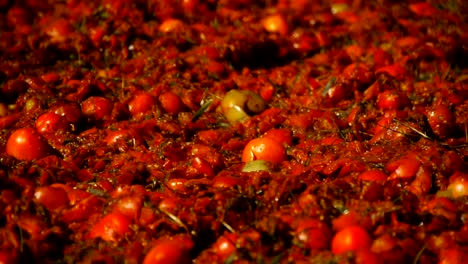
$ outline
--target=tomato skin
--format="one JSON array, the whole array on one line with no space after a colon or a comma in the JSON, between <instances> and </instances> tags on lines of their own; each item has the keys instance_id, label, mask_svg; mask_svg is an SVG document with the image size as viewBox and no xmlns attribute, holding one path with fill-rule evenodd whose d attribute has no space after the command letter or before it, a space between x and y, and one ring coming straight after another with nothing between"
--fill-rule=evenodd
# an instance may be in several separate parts
<instances>
[{"instance_id":1,"label":"tomato skin","mask_svg":"<svg viewBox=\"0 0 468 264\"><path fill-rule=\"evenodd\" d=\"M267 137L263 137L261 138L257 138L252 140L248 143L244 149L242 156L242 161L247 162L255 160L262 160L269 161L275 163L279 163L286 160L286 155L284 146L279 142L271 138Z\"/></svg>"},{"instance_id":2,"label":"tomato skin","mask_svg":"<svg viewBox=\"0 0 468 264\"><path fill-rule=\"evenodd\" d=\"M181 98L174 93L169 91L164 93L159 96L159 100L163 108L167 113L172 114L176 114L183 111L185 107L185 106L182 101Z\"/></svg>"},{"instance_id":3,"label":"tomato skin","mask_svg":"<svg viewBox=\"0 0 468 264\"><path fill-rule=\"evenodd\" d=\"M56 114L63 117L71 124L75 124L79 122L82 117L82 112L80 107L78 104L70 102L60 102L53 104L50 108L50 110Z\"/></svg>"},{"instance_id":4,"label":"tomato skin","mask_svg":"<svg viewBox=\"0 0 468 264\"><path fill-rule=\"evenodd\" d=\"M387 177L387 175L383 172L379 170L375 169L371 170L369 170L362 173L358 176L359 179L363 181L378 181L376 182L386 181Z\"/></svg>"},{"instance_id":5,"label":"tomato skin","mask_svg":"<svg viewBox=\"0 0 468 264\"><path fill-rule=\"evenodd\" d=\"M447 190L453 198L457 198L465 196L468 196L468 176L466 175L462 175L458 177L451 176L450 183L447 187Z\"/></svg>"},{"instance_id":6,"label":"tomato skin","mask_svg":"<svg viewBox=\"0 0 468 264\"><path fill-rule=\"evenodd\" d=\"M113 107L113 103L108 99L103 97L99 97L95 96L96 97L91 97L85 100L82 104L82 111L85 116L91 117L95 119L96 120L101 120L105 117L110 115L112 113Z\"/></svg>"},{"instance_id":7,"label":"tomato skin","mask_svg":"<svg viewBox=\"0 0 468 264\"><path fill-rule=\"evenodd\" d=\"M146 93L142 93L137 95L128 103L128 107L131 114L135 116L139 114L148 112L155 104L155 99L150 95Z\"/></svg>"},{"instance_id":8,"label":"tomato skin","mask_svg":"<svg viewBox=\"0 0 468 264\"><path fill-rule=\"evenodd\" d=\"M468 253L460 249L454 248L452 249L445 249L441 250L439 258L439 264L459 264L466 263L468 260Z\"/></svg>"},{"instance_id":9,"label":"tomato skin","mask_svg":"<svg viewBox=\"0 0 468 264\"><path fill-rule=\"evenodd\" d=\"M392 180L397 179L407 179L415 176L416 173L419 169L421 165L421 162L414 158L404 158L387 164L386 168L390 171L394 171L393 172L388 178Z\"/></svg>"},{"instance_id":10,"label":"tomato skin","mask_svg":"<svg viewBox=\"0 0 468 264\"><path fill-rule=\"evenodd\" d=\"M13 264L20 263L18 259L18 257L15 253L4 251L0 251L0 264Z\"/></svg>"},{"instance_id":11,"label":"tomato skin","mask_svg":"<svg viewBox=\"0 0 468 264\"><path fill-rule=\"evenodd\" d=\"M121 197L115 205L113 212L122 214L123 215L130 219L138 220L140 216L141 213L141 209L143 205L143 197L139 195L128 195L130 196Z\"/></svg>"},{"instance_id":12,"label":"tomato skin","mask_svg":"<svg viewBox=\"0 0 468 264\"><path fill-rule=\"evenodd\" d=\"M175 239L171 240L167 239L162 239L156 243L153 247L146 255L143 261L143 264L183 264L192 262L190 254L191 247L185 243L187 241L180 241L180 239Z\"/></svg>"},{"instance_id":13,"label":"tomato skin","mask_svg":"<svg viewBox=\"0 0 468 264\"><path fill-rule=\"evenodd\" d=\"M327 249L331 240L331 232L329 227L324 223L318 220L314 219L302 219L298 222L296 230L297 238L306 248L320 250Z\"/></svg>"},{"instance_id":14,"label":"tomato skin","mask_svg":"<svg viewBox=\"0 0 468 264\"><path fill-rule=\"evenodd\" d=\"M107 215L103 218L94 226L89 234L89 238L93 239L98 237L106 241L112 242L116 242L126 234L131 232L130 226L131 222L127 217L119 213L112 213Z\"/></svg>"},{"instance_id":15,"label":"tomato skin","mask_svg":"<svg viewBox=\"0 0 468 264\"><path fill-rule=\"evenodd\" d=\"M58 130L64 130L64 131L68 129L69 125L66 119L63 117L55 113L51 112L47 112L38 117L35 124L36 125L36 129L41 133L53 133L57 131Z\"/></svg>"},{"instance_id":16,"label":"tomato skin","mask_svg":"<svg viewBox=\"0 0 468 264\"><path fill-rule=\"evenodd\" d=\"M418 3L413 3L409 5L409 9L417 15L425 17L428 17L437 15L438 10L429 3L425 2L416 2Z\"/></svg>"},{"instance_id":17,"label":"tomato skin","mask_svg":"<svg viewBox=\"0 0 468 264\"><path fill-rule=\"evenodd\" d=\"M387 90L378 95L377 101L377 105L380 109L387 110L401 109L405 107L410 105L410 101L406 95L400 92L391 90Z\"/></svg>"},{"instance_id":18,"label":"tomato skin","mask_svg":"<svg viewBox=\"0 0 468 264\"><path fill-rule=\"evenodd\" d=\"M60 43L65 41L71 34L74 30L73 26L71 24L68 20L62 18L56 20L49 24L47 28L46 27L45 32L50 38L51 42L56 43Z\"/></svg>"},{"instance_id":19,"label":"tomato skin","mask_svg":"<svg viewBox=\"0 0 468 264\"><path fill-rule=\"evenodd\" d=\"M218 175L213 178L212 184L214 188L231 188L237 185L241 182L240 178L228 175Z\"/></svg>"},{"instance_id":20,"label":"tomato skin","mask_svg":"<svg viewBox=\"0 0 468 264\"><path fill-rule=\"evenodd\" d=\"M365 250L369 249L372 243L372 240L367 231L363 228L359 226L349 226L336 233L332 240L331 249L334 254L340 254L345 253L351 251L356 251Z\"/></svg>"},{"instance_id":21,"label":"tomato skin","mask_svg":"<svg viewBox=\"0 0 468 264\"><path fill-rule=\"evenodd\" d=\"M271 33L279 33L282 35L287 35L289 30L287 22L285 18L280 14L275 14L267 17L262 20L262 24L265 30Z\"/></svg>"},{"instance_id":22,"label":"tomato skin","mask_svg":"<svg viewBox=\"0 0 468 264\"><path fill-rule=\"evenodd\" d=\"M34 196L37 201L49 210L53 210L61 208L69 204L69 201L67 193L63 188L53 187L40 187L36 189Z\"/></svg>"},{"instance_id":23,"label":"tomato skin","mask_svg":"<svg viewBox=\"0 0 468 264\"><path fill-rule=\"evenodd\" d=\"M292 145L292 134L290 130L286 129L271 129L264 134L264 137L268 137L273 139L283 144Z\"/></svg>"},{"instance_id":24,"label":"tomato skin","mask_svg":"<svg viewBox=\"0 0 468 264\"><path fill-rule=\"evenodd\" d=\"M164 20L159 27L159 30L162 32L167 33L179 30L184 26L184 24L181 20L177 19L170 18L165 20Z\"/></svg>"},{"instance_id":25,"label":"tomato skin","mask_svg":"<svg viewBox=\"0 0 468 264\"><path fill-rule=\"evenodd\" d=\"M6 153L11 156L15 157L16 159L28 161L45 157L50 153L51 149L50 144L46 143L39 133L33 128L22 128L15 131L9 138L7 142L6 149Z\"/></svg>"},{"instance_id":26,"label":"tomato skin","mask_svg":"<svg viewBox=\"0 0 468 264\"><path fill-rule=\"evenodd\" d=\"M213 247L215 252L217 256L224 260L226 259L236 251L236 242L239 238L239 235L234 233L229 233L222 236L214 243Z\"/></svg>"},{"instance_id":27,"label":"tomato skin","mask_svg":"<svg viewBox=\"0 0 468 264\"><path fill-rule=\"evenodd\" d=\"M450 110L447 105L438 105L427 111L426 115L429 124L434 134L442 138L449 136L452 132L455 118L453 114Z\"/></svg>"}]
</instances>

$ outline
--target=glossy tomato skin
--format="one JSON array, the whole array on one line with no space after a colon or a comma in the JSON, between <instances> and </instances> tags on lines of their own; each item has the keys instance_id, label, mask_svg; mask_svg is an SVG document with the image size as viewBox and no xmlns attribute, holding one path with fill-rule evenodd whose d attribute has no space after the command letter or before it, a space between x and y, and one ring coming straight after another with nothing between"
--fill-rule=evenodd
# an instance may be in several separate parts
<instances>
[{"instance_id":1,"label":"glossy tomato skin","mask_svg":"<svg viewBox=\"0 0 468 264\"><path fill-rule=\"evenodd\" d=\"M94 96L96 97L91 97L85 100L82 104L82 111L84 115L92 118L96 120L102 120L104 117L109 116L112 112L113 108L113 104L109 99L102 97Z\"/></svg>"},{"instance_id":2,"label":"glossy tomato skin","mask_svg":"<svg viewBox=\"0 0 468 264\"><path fill-rule=\"evenodd\" d=\"M50 111L60 116L65 118L70 124L76 124L81 120L82 116L81 108L78 103L66 101L68 102L57 102L51 105L50 107Z\"/></svg>"},{"instance_id":3,"label":"glossy tomato skin","mask_svg":"<svg viewBox=\"0 0 468 264\"><path fill-rule=\"evenodd\" d=\"M35 129L31 128L21 128L12 133L7 142L6 149L7 154L14 157L18 159L27 161L42 158L48 155L51 151L51 147L41 136Z\"/></svg>"},{"instance_id":4,"label":"glossy tomato skin","mask_svg":"<svg viewBox=\"0 0 468 264\"><path fill-rule=\"evenodd\" d=\"M184 110L185 106L182 101L180 97L174 93L170 91L164 93L159 96L159 100L163 108L167 113L172 114L176 114Z\"/></svg>"},{"instance_id":5,"label":"glossy tomato skin","mask_svg":"<svg viewBox=\"0 0 468 264\"><path fill-rule=\"evenodd\" d=\"M279 142L269 137L264 137L260 138L257 138L250 141L245 147L242 154L242 161L247 162L255 160L263 160L275 163L279 163L286 160L286 154L284 146Z\"/></svg>"},{"instance_id":6,"label":"glossy tomato skin","mask_svg":"<svg viewBox=\"0 0 468 264\"><path fill-rule=\"evenodd\" d=\"M67 120L63 117L55 113L51 112L47 112L38 117L36 121L36 129L41 133L53 133L57 131L58 130L62 130L64 131L68 129L69 125Z\"/></svg>"},{"instance_id":7,"label":"glossy tomato skin","mask_svg":"<svg viewBox=\"0 0 468 264\"><path fill-rule=\"evenodd\" d=\"M453 134L454 126L454 121L455 119L453 114L450 110L448 106L444 105L437 105L426 111L426 115L430 126L435 135L439 137L444 138Z\"/></svg>"},{"instance_id":8,"label":"glossy tomato skin","mask_svg":"<svg viewBox=\"0 0 468 264\"><path fill-rule=\"evenodd\" d=\"M379 182L383 182L386 181L387 177L387 175L383 172L379 170L375 169L371 169L362 173L357 178L363 181Z\"/></svg>"},{"instance_id":9,"label":"glossy tomato skin","mask_svg":"<svg viewBox=\"0 0 468 264\"><path fill-rule=\"evenodd\" d=\"M363 228L359 226L350 226L343 229L336 233L332 240L331 249L334 254L340 254L345 253L351 251L356 251L365 250L369 249L372 243L372 240L367 231Z\"/></svg>"},{"instance_id":10,"label":"glossy tomato skin","mask_svg":"<svg viewBox=\"0 0 468 264\"><path fill-rule=\"evenodd\" d=\"M101 219L92 229L89 234L89 238L93 239L94 238L100 238L106 241L115 242L121 239L127 234L131 233L132 231L130 228L131 221L127 217L122 214L118 213L110 213Z\"/></svg>"},{"instance_id":11,"label":"glossy tomato skin","mask_svg":"<svg viewBox=\"0 0 468 264\"><path fill-rule=\"evenodd\" d=\"M235 253L236 249L236 242L239 238L239 234L229 233L222 236L214 243L213 248L214 250L216 255L223 260L225 260L230 256Z\"/></svg>"},{"instance_id":12,"label":"glossy tomato skin","mask_svg":"<svg viewBox=\"0 0 468 264\"><path fill-rule=\"evenodd\" d=\"M37 202L41 204L45 207L50 210L60 209L69 204L69 201L67 193L64 189L56 187L47 186L45 187L40 187L36 189L34 196Z\"/></svg>"},{"instance_id":13,"label":"glossy tomato skin","mask_svg":"<svg viewBox=\"0 0 468 264\"><path fill-rule=\"evenodd\" d=\"M157 242L153 247L146 255L143 261L143 264L188 264L192 262L190 251L193 246L187 245L187 243L176 238L171 240L169 239L163 239Z\"/></svg>"},{"instance_id":14,"label":"glossy tomato skin","mask_svg":"<svg viewBox=\"0 0 468 264\"><path fill-rule=\"evenodd\" d=\"M330 243L331 239L331 232L328 226L324 223L318 220L314 219L300 219L297 224L296 233L297 238L300 243L304 245L305 248L316 250L321 250L329 248Z\"/></svg>"},{"instance_id":15,"label":"glossy tomato skin","mask_svg":"<svg viewBox=\"0 0 468 264\"><path fill-rule=\"evenodd\" d=\"M292 145L293 140L291 131L287 129L271 129L264 134L264 137L268 137L282 143L283 144L290 145L288 146Z\"/></svg>"},{"instance_id":16,"label":"glossy tomato skin","mask_svg":"<svg viewBox=\"0 0 468 264\"><path fill-rule=\"evenodd\" d=\"M388 90L380 94L379 95L377 99L377 106L381 109L386 110L390 110L401 109L411 104L407 96L401 92L398 91Z\"/></svg>"},{"instance_id":17,"label":"glossy tomato skin","mask_svg":"<svg viewBox=\"0 0 468 264\"><path fill-rule=\"evenodd\" d=\"M0 264L15 264L20 263L19 259L17 255L11 252L5 251L0 251Z\"/></svg>"},{"instance_id":18,"label":"glossy tomato skin","mask_svg":"<svg viewBox=\"0 0 468 264\"><path fill-rule=\"evenodd\" d=\"M146 93L142 93L137 95L128 103L128 108L131 114L135 116L135 115L142 114L147 112L154 106L156 102L154 98L150 95Z\"/></svg>"}]
</instances>

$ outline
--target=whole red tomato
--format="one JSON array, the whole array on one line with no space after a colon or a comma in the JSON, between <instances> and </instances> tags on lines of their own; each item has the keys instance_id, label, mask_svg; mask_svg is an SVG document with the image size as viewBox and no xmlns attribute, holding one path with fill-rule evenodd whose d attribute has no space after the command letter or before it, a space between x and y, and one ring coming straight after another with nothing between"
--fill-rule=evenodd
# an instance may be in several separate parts
<instances>
[{"instance_id":1,"label":"whole red tomato","mask_svg":"<svg viewBox=\"0 0 468 264\"><path fill-rule=\"evenodd\" d=\"M332 240L331 249L334 254L340 254L345 253L349 251L356 251L365 250L369 249L372 243L372 239L368 233L365 229L359 226L350 226L343 229L336 233Z\"/></svg>"},{"instance_id":2,"label":"whole red tomato","mask_svg":"<svg viewBox=\"0 0 468 264\"><path fill-rule=\"evenodd\" d=\"M36 130L32 128L21 128L12 133L7 142L6 149L6 153L20 160L32 160L41 158L46 156L50 153L51 149L50 145L46 142Z\"/></svg>"},{"instance_id":3,"label":"whole red tomato","mask_svg":"<svg viewBox=\"0 0 468 264\"><path fill-rule=\"evenodd\" d=\"M275 163L279 163L286 160L286 155L284 146L279 142L269 137L263 137L261 138L257 138L252 140L248 143L244 149L242 156L242 161L247 162L255 160L263 160Z\"/></svg>"}]
</instances>

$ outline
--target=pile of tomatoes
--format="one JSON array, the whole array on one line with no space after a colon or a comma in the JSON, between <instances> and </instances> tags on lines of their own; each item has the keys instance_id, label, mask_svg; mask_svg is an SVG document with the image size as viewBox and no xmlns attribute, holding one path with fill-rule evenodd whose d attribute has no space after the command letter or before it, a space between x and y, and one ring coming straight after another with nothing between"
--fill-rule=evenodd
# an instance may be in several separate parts
<instances>
[{"instance_id":1,"label":"pile of tomatoes","mask_svg":"<svg viewBox=\"0 0 468 264\"><path fill-rule=\"evenodd\" d=\"M442 263L468 263L468 16L468 4L459 0L374 1L344 0L317 1L261 0L136 0L75 1L0 0L0 263Z\"/></svg>"}]
</instances>

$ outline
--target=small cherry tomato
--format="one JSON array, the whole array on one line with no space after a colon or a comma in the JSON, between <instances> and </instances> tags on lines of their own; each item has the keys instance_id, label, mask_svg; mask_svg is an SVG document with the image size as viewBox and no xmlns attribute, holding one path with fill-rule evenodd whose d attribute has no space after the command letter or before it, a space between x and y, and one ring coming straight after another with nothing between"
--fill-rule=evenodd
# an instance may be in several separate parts
<instances>
[{"instance_id":1,"label":"small cherry tomato","mask_svg":"<svg viewBox=\"0 0 468 264\"><path fill-rule=\"evenodd\" d=\"M340 254L345 253L349 251L353 251L368 250L372 244L372 240L370 236L367 231L363 228L359 226L350 226L343 229L336 233L332 240L331 249L334 254Z\"/></svg>"},{"instance_id":2,"label":"small cherry tomato","mask_svg":"<svg viewBox=\"0 0 468 264\"><path fill-rule=\"evenodd\" d=\"M69 124L67 120L63 117L55 113L51 112L47 112L38 117L35 124L36 125L36 129L41 133L53 133L59 130L63 130L64 131L68 129L69 128Z\"/></svg>"},{"instance_id":3,"label":"small cherry tomato","mask_svg":"<svg viewBox=\"0 0 468 264\"><path fill-rule=\"evenodd\" d=\"M331 233L330 229L326 224L321 221L314 219L300 219L298 223L296 230L296 235L298 240L303 244L305 248L319 250L328 248L331 240Z\"/></svg>"},{"instance_id":4,"label":"small cherry tomato","mask_svg":"<svg viewBox=\"0 0 468 264\"><path fill-rule=\"evenodd\" d=\"M404 158L389 163L386 165L386 169L393 172L390 174L389 179L393 180L394 179L405 179L414 177L419 169L421 165L420 161L414 158Z\"/></svg>"},{"instance_id":5,"label":"small cherry tomato","mask_svg":"<svg viewBox=\"0 0 468 264\"><path fill-rule=\"evenodd\" d=\"M406 95L400 92L392 90L387 90L378 95L377 102L377 106L381 109L386 109L390 110L401 109L405 107L410 105L410 101Z\"/></svg>"},{"instance_id":6,"label":"small cherry tomato","mask_svg":"<svg viewBox=\"0 0 468 264\"><path fill-rule=\"evenodd\" d=\"M146 255L143 261L143 264L179 264L192 263L190 252L192 247L185 242L187 241L179 241L181 240L176 238L172 240L167 239L163 239L157 242L153 247Z\"/></svg>"},{"instance_id":7,"label":"small cherry tomato","mask_svg":"<svg viewBox=\"0 0 468 264\"><path fill-rule=\"evenodd\" d=\"M453 133L453 126L455 118L453 114L450 110L447 105L438 105L427 111L426 115L430 126L435 134L440 137L447 137Z\"/></svg>"},{"instance_id":8,"label":"small cherry tomato","mask_svg":"<svg viewBox=\"0 0 468 264\"><path fill-rule=\"evenodd\" d=\"M59 43L65 41L71 34L74 30L74 29L72 25L68 20L61 18L54 21L51 23L46 27L45 32L50 38L51 42L55 43Z\"/></svg>"},{"instance_id":9,"label":"small cherry tomato","mask_svg":"<svg viewBox=\"0 0 468 264\"><path fill-rule=\"evenodd\" d=\"M234 233L228 233L218 238L218 240L214 243L213 248L216 254L224 260L226 259L236 251L236 242L239 237L239 235Z\"/></svg>"},{"instance_id":10,"label":"small cherry tomato","mask_svg":"<svg viewBox=\"0 0 468 264\"><path fill-rule=\"evenodd\" d=\"M117 241L127 234L131 232L130 226L131 222L127 217L119 213L112 213L107 215L103 218L94 226L89 234L90 239L96 238L100 238L106 241L116 242Z\"/></svg>"},{"instance_id":11,"label":"small cherry tomato","mask_svg":"<svg viewBox=\"0 0 468 264\"><path fill-rule=\"evenodd\" d=\"M97 120L101 120L105 117L110 115L112 112L113 108L113 104L109 99L102 97L95 96L87 99L82 103L82 111L85 116L91 117Z\"/></svg>"},{"instance_id":12,"label":"small cherry tomato","mask_svg":"<svg viewBox=\"0 0 468 264\"><path fill-rule=\"evenodd\" d=\"M19 259L17 255L13 252L4 251L0 251L0 264L13 264L20 263L18 259Z\"/></svg>"},{"instance_id":13,"label":"small cherry tomato","mask_svg":"<svg viewBox=\"0 0 468 264\"><path fill-rule=\"evenodd\" d=\"M164 93L159 96L159 100L164 110L168 113L172 114L176 114L184 110L185 106L182 101L181 98L174 93L169 91Z\"/></svg>"},{"instance_id":14,"label":"small cherry tomato","mask_svg":"<svg viewBox=\"0 0 468 264\"><path fill-rule=\"evenodd\" d=\"M9 138L7 142L6 149L6 153L20 160L28 160L26 161L42 158L46 156L50 153L51 149L50 144L46 143L39 133L33 128L22 128L15 131Z\"/></svg>"},{"instance_id":15,"label":"small cherry tomato","mask_svg":"<svg viewBox=\"0 0 468 264\"><path fill-rule=\"evenodd\" d=\"M159 30L162 32L167 33L175 31L181 29L184 25L184 24L181 20L172 18L171 18L164 20L159 27Z\"/></svg>"},{"instance_id":16,"label":"small cherry tomato","mask_svg":"<svg viewBox=\"0 0 468 264\"><path fill-rule=\"evenodd\" d=\"M449 191L449 193L453 198L457 198L461 197L468 196L468 177L464 176L466 177L461 176L463 177L458 177L453 180L451 180L451 182L447 187L447 191Z\"/></svg>"},{"instance_id":17,"label":"small cherry tomato","mask_svg":"<svg viewBox=\"0 0 468 264\"><path fill-rule=\"evenodd\" d=\"M60 102L52 105L50 108L54 113L65 118L70 124L75 124L79 122L82 117L82 112L80 107L77 103L69 102Z\"/></svg>"},{"instance_id":18,"label":"small cherry tomato","mask_svg":"<svg viewBox=\"0 0 468 264\"><path fill-rule=\"evenodd\" d=\"M358 264L383 264L384 262L381 257L377 254L373 252L369 251L357 251L355 255L355 263Z\"/></svg>"},{"instance_id":19,"label":"small cherry tomato","mask_svg":"<svg viewBox=\"0 0 468 264\"><path fill-rule=\"evenodd\" d=\"M67 193L63 188L52 187L46 186L48 187L40 187L36 189L34 196L38 203L42 204L45 207L49 210L53 210L61 208L69 204L68 194Z\"/></svg>"},{"instance_id":20,"label":"small cherry tomato","mask_svg":"<svg viewBox=\"0 0 468 264\"><path fill-rule=\"evenodd\" d=\"M262 160L269 161L275 163L279 163L286 160L286 155L284 146L279 142L271 138L266 137L257 138L252 140L248 143L244 149L242 156L242 162L249 162L255 160Z\"/></svg>"},{"instance_id":21,"label":"small cherry tomato","mask_svg":"<svg viewBox=\"0 0 468 264\"><path fill-rule=\"evenodd\" d=\"M240 179L240 178L228 175L218 175L213 178L212 184L214 188L231 188L239 184L241 180Z\"/></svg>"},{"instance_id":22,"label":"small cherry tomato","mask_svg":"<svg viewBox=\"0 0 468 264\"><path fill-rule=\"evenodd\" d=\"M132 115L136 115L141 113L145 113L149 111L155 104L155 99L150 95L146 93L142 93L137 95L129 102L128 106L129 110Z\"/></svg>"},{"instance_id":23,"label":"small cherry tomato","mask_svg":"<svg viewBox=\"0 0 468 264\"><path fill-rule=\"evenodd\" d=\"M283 35L287 35L289 30L287 22L284 17L280 14L275 14L267 17L262 20L262 24L265 30L272 33L279 33Z\"/></svg>"},{"instance_id":24,"label":"small cherry tomato","mask_svg":"<svg viewBox=\"0 0 468 264\"><path fill-rule=\"evenodd\" d=\"M458 264L467 263L468 261L468 254L466 251L456 248L449 248L441 250L439 257L439 264Z\"/></svg>"},{"instance_id":25,"label":"small cherry tomato","mask_svg":"<svg viewBox=\"0 0 468 264\"><path fill-rule=\"evenodd\" d=\"M142 207L143 205L143 197L139 195L128 195L130 196L125 196L119 199L116 203L114 209L113 207L113 212L122 214L123 215L130 219L138 220L140 216Z\"/></svg>"},{"instance_id":26,"label":"small cherry tomato","mask_svg":"<svg viewBox=\"0 0 468 264\"><path fill-rule=\"evenodd\" d=\"M437 15L438 11L438 9L437 9L429 3L421 1L422 2L413 3L409 5L409 10L410 10L417 15L425 17L429 17Z\"/></svg>"}]
</instances>

